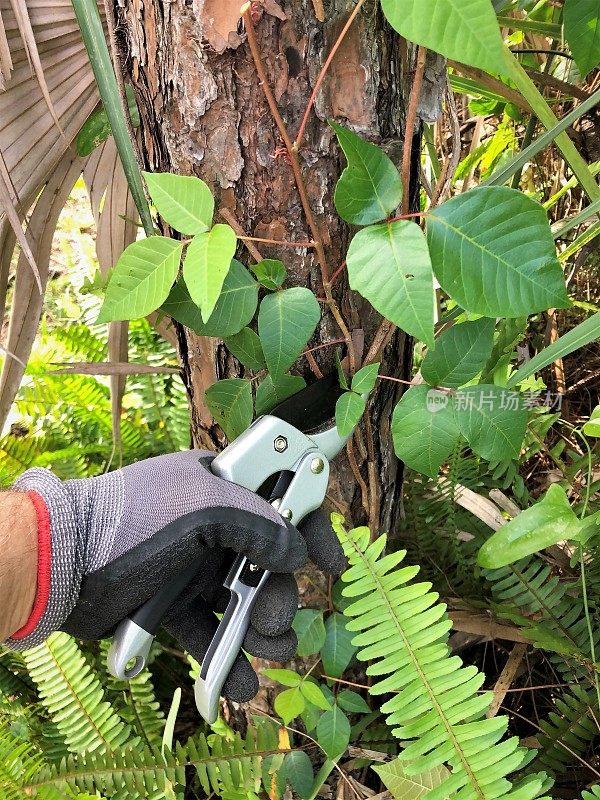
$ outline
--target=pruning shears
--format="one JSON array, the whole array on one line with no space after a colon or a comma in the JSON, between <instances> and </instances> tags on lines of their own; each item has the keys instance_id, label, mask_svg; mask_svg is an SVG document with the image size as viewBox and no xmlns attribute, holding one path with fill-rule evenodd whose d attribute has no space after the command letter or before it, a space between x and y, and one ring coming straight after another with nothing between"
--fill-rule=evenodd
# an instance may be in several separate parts
<instances>
[{"instance_id":1,"label":"pruning shears","mask_svg":"<svg viewBox=\"0 0 600 800\"><path fill-rule=\"evenodd\" d=\"M321 379L284 402L267 415L259 418L212 461L211 469L217 476L255 492L269 501L285 519L297 526L309 513L322 505L327 490L331 460L342 450L349 436L341 437L335 425L335 403L342 391L336 374ZM223 583L232 595L203 660L195 686L195 699L199 713L209 724L216 721L223 684L240 650L249 626L252 607L270 573L238 555ZM117 627L108 655L108 669L114 676L123 679L135 677L145 666L154 637L166 613L202 567L195 562Z\"/></svg>"}]
</instances>

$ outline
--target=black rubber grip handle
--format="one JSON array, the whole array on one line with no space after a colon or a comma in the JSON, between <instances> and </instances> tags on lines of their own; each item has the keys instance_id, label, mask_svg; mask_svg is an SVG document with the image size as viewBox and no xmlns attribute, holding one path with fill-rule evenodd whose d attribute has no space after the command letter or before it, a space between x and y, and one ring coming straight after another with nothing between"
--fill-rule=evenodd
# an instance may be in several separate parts
<instances>
[{"instance_id":1,"label":"black rubber grip handle","mask_svg":"<svg viewBox=\"0 0 600 800\"><path fill-rule=\"evenodd\" d=\"M183 592L189 585L202 568L204 559L196 559L187 568L176 575L170 582L166 584L151 598L130 615L130 619L150 634L155 635L160 627L163 620L167 613Z\"/></svg>"}]
</instances>

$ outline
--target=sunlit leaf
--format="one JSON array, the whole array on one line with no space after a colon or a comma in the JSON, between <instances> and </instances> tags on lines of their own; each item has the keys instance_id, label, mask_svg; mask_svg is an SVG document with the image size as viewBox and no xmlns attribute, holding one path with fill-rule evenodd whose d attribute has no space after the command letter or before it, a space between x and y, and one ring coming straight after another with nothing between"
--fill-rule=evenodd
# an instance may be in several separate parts
<instances>
[{"instance_id":1,"label":"sunlit leaf","mask_svg":"<svg viewBox=\"0 0 600 800\"><path fill-rule=\"evenodd\" d=\"M448 779L450 772L445 766L440 765L425 772L406 775L407 762L398 758L389 763L371 767L379 776L384 784L396 800L418 800L425 797L434 789ZM439 800L446 800L448 794L439 795Z\"/></svg>"},{"instance_id":2,"label":"sunlit leaf","mask_svg":"<svg viewBox=\"0 0 600 800\"><path fill-rule=\"evenodd\" d=\"M580 531L582 523L572 509L563 488L557 484L552 484L543 498L508 522L492 535L479 550L478 562L482 567L493 569L505 566L562 541L575 538Z\"/></svg>"},{"instance_id":3,"label":"sunlit leaf","mask_svg":"<svg viewBox=\"0 0 600 800\"><path fill-rule=\"evenodd\" d=\"M433 347L434 294L431 261L423 232L415 223L402 220L391 223L371 226L360 230L352 240L347 256L347 267L350 286L368 300L380 313L399 327Z\"/></svg>"},{"instance_id":4,"label":"sunlit leaf","mask_svg":"<svg viewBox=\"0 0 600 800\"><path fill-rule=\"evenodd\" d=\"M545 210L539 203L521 192L504 187L482 187L457 196L431 211L427 218L427 235L434 271L443 289L467 311L491 317L512 317L525 316L552 307L564 308L569 306L564 277L556 255L555 246Z\"/></svg>"},{"instance_id":5,"label":"sunlit leaf","mask_svg":"<svg viewBox=\"0 0 600 800\"><path fill-rule=\"evenodd\" d=\"M147 315L158 308L166 299L177 274L182 251L182 243L162 236L153 236L133 243L123 253L116 264L107 287L104 301L97 322L136 319Z\"/></svg>"},{"instance_id":6,"label":"sunlit leaf","mask_svg":"<svg viewBox=\"0 0 600 800\"><path fill-rule=\"evenodd\" d=\"M192 176L185 176L166 173L151 173L143 172L152 201L161 217L175 230L187 235L192 235L208 231L211 227L214 209L214 198L207 184L199 178Z\"/></svg>"},{"instance_id":7,"label":"sunlit leaf","mask_svg":"<svg viewBox=\"0 0 600 800\"><path fill-rule=\"evenodd\" d=\"M199 307L203 322L207 323L214 310L230 267L237 245L237 236L229 225L218 224L209 231L195 235L188 247L184 261L183 274L190 296Z\"/></svg>"},{"instance_id":8,"label":"sunlit leaf","mask_svg":"<svg viewBox=\"0 0 600 800\"><path fill-rule=\"evenodd\" d=\"M305 700L301 692L299 687L294 687L280 692L275 699L274 706L276 712L282 719L285 725L289 725L290 722L301 714L305 706Z\"/></svg>"}]
</instances>

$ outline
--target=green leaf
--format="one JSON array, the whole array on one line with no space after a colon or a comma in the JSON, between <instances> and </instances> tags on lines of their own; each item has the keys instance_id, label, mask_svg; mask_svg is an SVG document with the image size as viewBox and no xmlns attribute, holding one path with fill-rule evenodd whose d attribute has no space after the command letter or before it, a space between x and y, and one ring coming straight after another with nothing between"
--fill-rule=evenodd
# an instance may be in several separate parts
<instances>
[{"instance_id":1,"label":"green leaf","mask_svg":"<svg viewBox=\"0 0 600 800\"><path fill-rule=\"evenodd\" d=\"M348 163L337 183L334 197L336 209L341 218L354 225L368 225L385 219L399 206L402 199L402 185L399 172L389 157L378 147L331 120L330 125L335 131Z\"/></svg>"},{"instance_id":2,"label":"green leaf","mask_svg":"<svg viewBox=\"0 0 600 800\"><path fill-rule=\"evenodd\" d=\"M349 743L351 728L348 719L338 706L334 706L334 708L326 712L321 716L317 725L317 733L316 737L320 745L330 759L334 760L341 756L345 751Z\"/></svg>"},{"instance_id":3,"label":"green leaf","mask_svg":"<svg viewBox=\"0 0 600 800\"><path fill-rule=\"evenodd\" d=\"M332 677L341 677L356 652L357 648L352 645L353 634L346 629L345 623L346 619L343 614L334 612L327 619L325 623L325 641L321 649L321 657L325 674Z\"/></svg>"},{"instance_id":4,"label":"green leaf","mask_svg":"<svg viewBox=\"0 0 600 800\"><path fill-rule=\"evenodd\" d=\"M206 232L211 228L214 209L214 198L207 184L199 178L192 176L186 176L164 173L153 173L143 172L151 199L161 217L175 230L186 235L192 235Z\"/></svg>"},{"instance_id":5,"label":"green leaf","mask_svg":"<svg viewBox=\"0 0 600 800\"><path fill-rule=\"evenodd\" d=\"M154 236L132 243L120 256L110 278L97 322L106 322L116 320L129 320L143 317L155 310L164 302L177 275L183 246L180 242L165 237Z\"/></svg>"},{"instance_id":6,"label":"green leaf","mask_svg":"<svg viewBox=\"0 0 600 800\"><path fill-rule=\"evenodd\" d=\"M352 391L348 391L341 395L336 402L335 413L336 426L338 432L341 437L346 437L350 435L359 422L366 407L366 401L359 395Z\"/></svg>"},{"instance_id":7,"label":"green leaf","mask_svg":"<svg viewBox=\"0 0 600 800\"><path fill-rule=\"evenodd\" d=\"M472 449L480 456L490 461L517 458L524 439L527 423L527 410L519 395L500 387L489 384L481 384L476 386L463 388L456 395L454 399L456 419L460 432L467 440Z\"/></svg>"},{"instance_id":8,"label":"green leaf","mask_svg":"<svg viewBox=\"0 0 600 800\"><path fill-rule=\"evenodd\" d=\"M421 370L423 378L431 385L452 388L457 388L467 383L481 371L487 362L492 352L495 323L494 319L482 318L475 321L456 324L442 333L436 341L435 351L429 351L424 359Z\"/></svg>"},{"instance_id":9,"label":"green leaf","mask_svg":"<svg viewBox=\"0 0 600 800\"><path fill-rule=\"evenodd\" d=\"M593 410L591 415L589 421L584 424L583 429L584 435L596 438L600 437L600 406L596 406Z\"/></svg>"},{"instance_id":10,"label":"green leaf","mask_svg":"<svg viewBox=\"0 0 600 800\"><path fill-rule=\"evenodd\" d=\"M265 368L266 365L259 337L252 329L246 327L234 336L226 338L225 343L228 348L233 354L245 367L254 371L259 371Z\"/></svg>"},{"instance_id":11,"label":"green leaf","mask_svg":"<svg viewBox=\"0 0 600 800\"><path fill-rule=\"evenodd\" d=\"M306 752L299 750L286 753L284 760L283 769L286 778L289 782L292 788L302 800L306 800L310 797L314 776L312 764Z\"/></svg>"},{"instance_id":12,"label":"green leaf","mask_svg":"<svg viewBox=\"0 0 600 800\"><path fill-rule=\"evenodd\" d=\"M258 320L258 331L268 367L273 376L277 376L287 371L296 360L311 337L320 319L320 307L313 293L305 287L294 287L265 296L260 305Z\"/></svg>"},{"instance_id":13,"label":"green leaf","mask_svg":"<svg viewBox=\"0 0 600 800\"><path fill-rule=\"evenodd\" d=\"M321 688L317 684L305 679L300 685L300 689L306 700L307 700L318 708L326 711L331 708L331 703L327 700Z\"/></svg>"},{"instance_id":14,"label":"green leaf","mask_svg":"<svg viewBox=\"0 0 600 800\"><path fill-rule=\"evenodd\" d=\"M216 382L205 391L205 402L216 421L221 427L230 441L234 439L250 426L253 416L253 409L251 384L248 380L240 379L227 379Z\"/></svg>"},{"instance_id":15,"label":"green leaf","mask_svg":"<svg viewBox=\"0 0 600 800\"><path fill-rule=\"evenodd\" d=\"M275 699L274 704L275 711L282 719L287 726L290 722L301 714L305 707L305 701L299 687L294 687L281 692Z\"/></svg>"},{"instance_id":16,"label":"green leaf","mask_svg":"<svg viewBox=\"0 0 600 800\"><path fill-rule=\"evenodd\" d=\"M496 18L490 0L470 0L463 2L448 0L382 0L382 9L391 26L406 39L440 53L448 58L494 73L506 73L506 67L503 44Z\"/></svg>"},{"instance_id":17,"label":"green leaf","mask_svg":"<svg viewBox=\"0 0 600 800\"><path fill-rule=\"evenodd\" d=\"M303 679L296 673L290 670L284 669L265 669L261 672L271 679L278 682L283 685L291 687L299 686Z\"/></svg>"},{"instance_id":18,"label":"green leaf","mask_svg":"<svg viewBox=\"0 0 600 800\"><path fill-rule=\"evenodd\" d=\"M297 612L293 622L293 628L296 633L298 640L297 654L301 657L306 657L319 652L325 640L325 630L322 611L311 609L302 609Z\"/></svg>"},{"instance_id":19,"label":"green leaf","mask_svg":"<svg viewBox=\"0 0 600 800\"><path fill-rule=\"evenodd\" d=\"M351 242L347 257L347 267L350 286L368 300L376 310L403 330L420 339L433 349L434 296L432 267L426 240L420 228L413 222L401 220L391 223L371 226L358 232Z\"/></svg>"},{"instance_id":20,"label":"green leaf","mask_svg":"<svg viewBox=\"0 0 600 800\"><path fill-rule=\"evenodd\" d=\"M570 354L576 350L600 338L600 313L596 313L559 338L518 369L511 377L507 384L509 388L514 387L528 377L552 363L556 360Z\"/></svg>"},{"instance_id":21,"label":"green leaf","mask_svg":"<svg viewBox=\"0 0 600 800\"><path fill-rule=\"evenodd\" d=\"M371 709L361 695L356 692L349 690L343 690L337 695L336 702L341 708L350 713L371 713Z\"/></svg>"},{"instance_id":22,"label":"green leaf","mask_svg":"<svg viewBox=\"0 0 600 800\"><path fill-rule=\"evenodd\" d=\"M79 132L76 141L77 154L81 157L85 157L91 154L95 148L105 141L112 133L111 125L104 107L101 107L92 113L86 121ZM132 124L134 128L139 127L140 122L139 114L133 90L130 85L126 85L126 92Z\"/></svg>"},{"instance_id":23,"label":"green leaf","mask_svg":"<svg viewBox=\"0 0 600 800\"><path fill-rule=\"evenodd\" d=\"M425 384L409 388L395 407L392 418L392 433L396 455L408 466L433 478L436 477L441 466L451 454L460 437L460 431L457 424L451 399L448 395L432 389Z\"/></svg>"},{"instance_id":24,"label":"green leaf","mask_svg":"<svg viewBox=\"0 0 600 800\"><path fill-rule=\"evenodd\" d=\"M377 363L370 364L358 370L352 378L352 390L359 394L363 394L370 393L375 387L379 372L380 362L375 362Z\"/></svg>"},{"instance_id":25,"label":"green leaf","mask_svg":"<svg viewBox=\"0 0 600 800\"><path fill-rule=\"evenodd\" d=\"M230 268L237 244L237 237L230 225L216 225L208 232L197 234L190 243L184 260L183 275L190 295L200 309L203 322L207 322L212 314L221 292L226 277Z\"/></svg>"},{"instance_id":26,"label":"green leaf","mask_svg":"<svg viewBox=\"0 0 600 800\"><path fill-rule=\"evenodd\" d=\"M554 243L545 210L539 203L520 192L506 187L481 187L455 197L430 212L427 219L427 234L434 271L443 289L467 311L491 317L512 317L525 316L551 307L564 308L569 306L564 277L556 255Z\"/></svg>"},{"instance_id":27,"label":"green leaf","mask_svg":"<svg viewBox=\"0 0 600 800\"><path fill-rule=\"evenodd\" d=\"M600 62L600 9L597 0L565 0L563 13L564 33L583 81Z\"/></svg>"},{"instance_id":28,"label":"green leaf","mask_svg":"<svg viewBox=\"0 0 600 800\"><path fill-rule=\"evenodd\" d=\"M161 307L163 311L179 322L195 331L198 335L225 338L237 333L253 319L258 301L258 285L244 266L234 259L223 285L222 291L214 310L207 322L203 322L198 306L192 300L183 279L178 281Z\"/></svg>"},{"instance_id":29,"label":"green leaf","mask_svg":"<svg viewBox=\"0 0 600 800\"><path fill-rule=\"evenodd\" d=\"M567 539L575 539L581 528L581 522L570 506L564 489L557 484L552 484L542 499L505 524L488 539L478 552L478 564L485 568L493 569L505 566Z\"/></svg>"},{"instance_id":30,"label":"green leaf","mask_svg":"<svg viewBox=\"0 0 600 800\"><path fill-rule=\"evenodd\" d=\"M435 767L428 771L415 774L411 772L407 776L406 771L408 764L400 758L396 758L393 762L371 767L379 776L386 787L396 800L417 800L424 797L450 777L450 772L445 766L441 765ZM438 800L445 800L449 795L445 794L438 797Z\"/></svg>"},{"instance_id":31,"label":"green leaf","mask_svg":"<svg viewBox=\"0 0 600 800\"><path fill-rule=\"evenodd\" d=\"M287 277L287 272L283 263L278 260L264 259L251 267L256 276L258 281L266 288L272 290L278 289L283 283Z\"/></svg>"},{"instance_id":32,"label":"green leaf","mask_svg":"<svg viewBox=\"0 0 600 800\"><path fill-rule=\"evenodd\" d=\"M297 393L306 387L306 381L301 377L284 374L274 377L269 375L259 384L256 394L256 415L260 416L268 413L274 408L285 400Z\"/></svg>"}]
</instances>

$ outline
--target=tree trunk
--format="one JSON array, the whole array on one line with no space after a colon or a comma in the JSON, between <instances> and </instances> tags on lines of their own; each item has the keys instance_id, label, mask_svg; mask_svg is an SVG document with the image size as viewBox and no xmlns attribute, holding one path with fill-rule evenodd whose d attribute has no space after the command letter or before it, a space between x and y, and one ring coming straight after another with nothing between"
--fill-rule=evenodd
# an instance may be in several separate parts
<instances>
[{"instance_id":1,"label":"tree trunk","mask_svg":"<svg viewBox=\"0 0 600 800\"><path fill-rule=\"evenodd\" d=\"M249 235L275 240L304 240L311 239L288 161L281 154L282 144L259 83L239 18L240 0L177 0L171 3L118 0L128 56L128 70L137 93L142 122L142 150L148 169L200 176L216 193L216 204ZM387 141L391 153L398 152L411 71L405 67L415 56L385 24L378 5L368 0L333 61L311 117L300 157L310 200L327 249L328 261L335 270L344 260L351 232L335 213L332 194L342 163L336 140L326 121L330 116L376 142ZM257 37L279 108L293 140L320 68L355 4L348 0L330 0L324 11L319 0L298 0L278 6L274 0L254 4ZM338 459L329 492L332 502L354 523L370 518L372 525L394 530L400 509L399 466L391 450L390 421L400 384L382 380L368 410L375 437L363 425L354 440L353 453L370 494L366 498L346 456ZM214 380L239 374L240 366L219 341L200 337L188 330L179 330L180 349L191 406L194 444L213 448L223 444L223 437L204 405L204 391ZM366 354L382 318L349 288L343 269L333 289L352 334L359 360ZM312 250L260 245L261 256L281 259L288 269L290 285L306 285L320 297L323 293L319 269ZM384 350L382 373L407 379L410 354L408 339L398 332ZM335 323L325 307L312 347L341 338ZM324 372L333 368L335 346L314 351L316 361ZM310 367L305 357L296 366L310 380ZM249 264L250 254L241 247L240 259Z\"/></svg>"}]
</instances>

